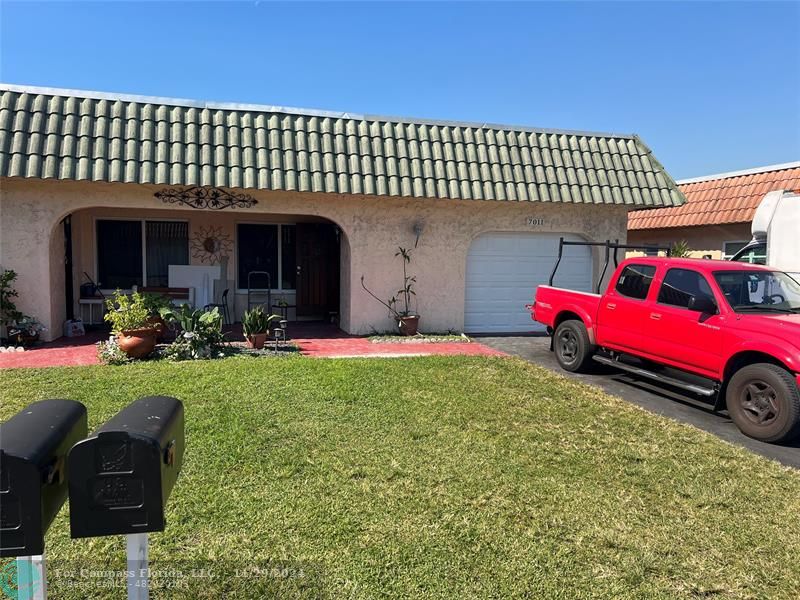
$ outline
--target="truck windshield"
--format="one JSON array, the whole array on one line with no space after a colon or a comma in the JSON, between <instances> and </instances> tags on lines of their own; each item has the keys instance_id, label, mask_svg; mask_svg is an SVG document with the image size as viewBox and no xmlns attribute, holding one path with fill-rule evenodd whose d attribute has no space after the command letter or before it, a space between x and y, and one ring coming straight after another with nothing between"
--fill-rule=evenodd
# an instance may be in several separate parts
<instances>
[{"instance_id":1,"label":"truck windshield","mask_svg":"<svg viewBox=\"0 0 800 600\"><path fill-rule=\"evenodd\" d=\"M778 271L718 271L713 274L731 308L736 312L741 313L761 312L766 313L800 313L800 283L789 275Z\"/></svg>"}]
</instances>

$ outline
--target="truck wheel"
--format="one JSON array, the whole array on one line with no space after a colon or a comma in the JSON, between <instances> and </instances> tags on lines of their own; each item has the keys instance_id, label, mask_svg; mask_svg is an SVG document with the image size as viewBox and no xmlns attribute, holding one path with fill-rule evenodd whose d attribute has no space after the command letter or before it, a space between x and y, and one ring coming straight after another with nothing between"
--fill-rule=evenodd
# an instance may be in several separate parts
<instances>
[{"instance_id":1,"label":"truck wheel","mask_svg":"<svg viewBox=\"0 0 800 600\"><path fill-rule=\"evenodd\" d=\"M564 370L571 372L580 372L585 371L594 352L594 347L590 342L587 330L583 323L577 320L567 320L559 324L554 333L554 349L557 361Z\"/></svg>"},{"instance_id":2,"label":"truck wheel","mask_svg":"<svg viewBox=\"0 0 800 600\"><path fill-rule=\"evenodd\" d=\"M766 442L777 442L788 441L800 434L800 391L791 374L783 368L769 363L758 363L743 367L732 376L727 386L726 401L728 411L733 421L745 435Z\"/></svg>"}]
</instances>

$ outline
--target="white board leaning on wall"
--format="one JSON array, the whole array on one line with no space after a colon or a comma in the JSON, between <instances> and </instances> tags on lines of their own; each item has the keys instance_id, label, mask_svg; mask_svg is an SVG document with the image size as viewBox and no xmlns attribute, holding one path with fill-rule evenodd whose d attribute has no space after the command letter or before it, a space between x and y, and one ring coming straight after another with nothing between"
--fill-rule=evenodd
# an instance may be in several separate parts
<instances>
[{"instance_id":1,"label":"white board leaning on wall","mask_svg":"<svg viewBox=\"0 0 800 600\"><path fill-rule=\"evenodd\" d=\"M194 288L194 307L201 308L206 305L214 302L214 281L220 278L220 266L173 265L169 265L168 270L168 284L171 288L175 287Z\"/></svg>"}]
</instances>

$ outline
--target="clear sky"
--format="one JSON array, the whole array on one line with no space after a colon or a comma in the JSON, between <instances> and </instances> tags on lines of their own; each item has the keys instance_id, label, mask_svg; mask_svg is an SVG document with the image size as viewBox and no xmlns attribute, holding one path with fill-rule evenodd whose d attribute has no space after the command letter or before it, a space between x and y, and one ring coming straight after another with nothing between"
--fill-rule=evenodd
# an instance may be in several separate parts
<instances>
[{"instance_id":1,"label":"clear sky","mask_svg":"<svg viewBox=\"0 0 800 600\"><path fill-rule=\"evenodd\" d=\"M443 2L278 3L268 2L17 2L0 0L0 77L4 82L209 100L245 102L368 113L639 134L674 177L681 178L800 160L800 3L796 2L585 2L577 3L511 2Z\"/></svg>"}]
</instances>

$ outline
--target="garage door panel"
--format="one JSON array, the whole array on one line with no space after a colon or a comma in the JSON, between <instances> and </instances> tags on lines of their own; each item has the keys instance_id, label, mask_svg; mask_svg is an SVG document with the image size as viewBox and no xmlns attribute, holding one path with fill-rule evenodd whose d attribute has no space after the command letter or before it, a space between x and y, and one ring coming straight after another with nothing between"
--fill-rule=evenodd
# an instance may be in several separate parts
<instances>
[{"instance_id":1,"label":"garage door panel","mask_svg":"<svg viewBox=\"0 0 800 600\"><path fill-rule=\"evenodd\" d=\"M544 328L531 320L529 311L524 306L533 300L536 287L547 282L557 257L559 234L511 233L489 233L478 237L472 244L468 252L466 274L465 317L465 331L474 333L485 332L525 332L540 331ZM584 247L570 247L564 250L569 255L562 257L555 284L577 290L591 291L591 254L589 249ZM580 239L574 236L563 236L567 239Z\"/></svg>"}]
</instances>

